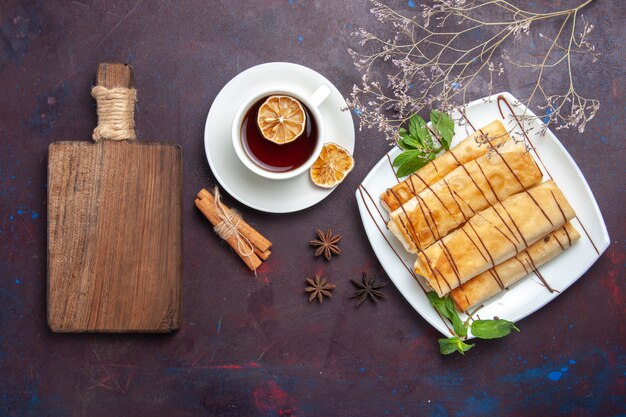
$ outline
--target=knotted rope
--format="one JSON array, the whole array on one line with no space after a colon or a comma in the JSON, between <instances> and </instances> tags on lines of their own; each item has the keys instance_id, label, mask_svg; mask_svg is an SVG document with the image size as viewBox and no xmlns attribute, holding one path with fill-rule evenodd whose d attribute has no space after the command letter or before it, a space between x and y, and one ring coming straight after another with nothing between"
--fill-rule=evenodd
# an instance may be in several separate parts
<instances>
[{"instance_id":1,"label":"knotted rope","mask_svg":"<svg viewBox=\"0 0 626 417\"><path fill-rule=\"evenodd\" d=\"M109 89L102 86L96 86L92 88L91 94L97 101L98 126L93 130L93 141L99 141L103 139L108 140L136 140L134 116L134 110L137 99L137 94L135 89L123 88L115 88Z\"/></svg>"},{"instance_id":2,"label":"knotted rope","mask_svg":"<svg viewBox=\"0 0 626 417\"><path fill-rule=\"evenodd\" d=\"M242 256L250 257L254 252L254 247L251 241L239 231L238 227L237 227L241 220L241 215L235 210L231 209L227 212L221 203L221 196L217 185L214 189L214 203L216 211L221 221L214 228L214 230L224 241L233 236L235 236L237 240L237 245L239 252Z\"/></svg>"}]
</instances>

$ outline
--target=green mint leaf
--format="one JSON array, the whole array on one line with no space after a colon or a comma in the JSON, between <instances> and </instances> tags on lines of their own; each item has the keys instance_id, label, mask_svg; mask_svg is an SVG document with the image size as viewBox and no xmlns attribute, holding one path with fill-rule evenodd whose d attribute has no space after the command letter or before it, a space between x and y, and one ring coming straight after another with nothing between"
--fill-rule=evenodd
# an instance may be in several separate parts
<instances>
[{"instance_id":1,"label":"green mint leaf","mask_svg":"<svg viewBox=\"0 0 626 417\"><path fill-rule=\"evenodd\" d=\"M454 306L454 303L451 297L449 295L445 297L445 306L449 314L448 317L451 321L453 325L454 331L457 336L464 337L467 335L467 329L461 320Z\"/></svg>"},{"instance_id":2,"label":"green mint leaf","mask_svg":"<svg viewBox=\"0 0 626 417\"><path fill-rule=\"evenodd\" d=\"M465 352L471 349L475 345L464 343L459 337L456 336L445 339L438 339L440 350L440 354L447 355L458 351L460 353L464 355L464 351Z\"/></svg>"},{"instance_id":3,"label":"green mint leaf","mask_svg":"<svg viewBox=\"0 0 626 417\"><path fill-rule=\"evenodd\" d=\"M454 331L456 335L462 337L466 337L467 335L467 329L456 312L455 310L451 320L452 322Z\"/></svg>"},{"instance_id":4,"label":"green mint leaf","mask_svg":"<svg viewBox=\"0 0 626 417\"><path fill-rule=\"evenodd\" d=\"M453 301L449 295L445 295L443 299L445 304L445 307L448 312L449 316L450 319L455 313L456 315L456 312L454 308L454 304Z\"/></svg>"},{"instance_id":5,"label":"green mint leaf","mask_svg":"<svg viewBox=\"0 0 626 417\"><path fill-rule=\"evenodd\" d=\"M409 149L399 154L394 160L392 164L395 168L396 167L400 166L406 162L416 158L420 158L422 155L421 151L412 149Z\"/></svg>"},{"instance_id":6,"label":"green mint leaf","mask_svg":"<svg viewBox=\"0 0 626 417\"><path fill-rule=\"evenodd\" d=\"M409 130L412 137L415 138L417 142L419 142L422 147L432 148L432 139L429 131L423 118L417 114L414 114L409 121Z\"/></svg>"},{"instance_id":7,"label":"green mint leaf","mask_svg":"<svg viewBox=\"0 0 626 417\"><path fill-rule=\"evenodd\" d=\"M512 330L520 332L513 322L501 319L496 320L476 320L472 322L471 327L472 333L475 337L483 339L489 339L500 338L510 334Z\"/></svg>"},{"instance_id":8,"label":"green mint leaf","mask_svg":"<svg viewBox=\"0 0 626 417\"><path fill-rule=\"evenodd\" d=\"M399 138L397 143L400 148L404 150L409 150L421 148L421 144L403 128L400 128L398 132Z\"/></svg>"},{"instance_id":9,"label":"green mint leaf","mask_svg":"<svg viewBox=\"0 0 626 417\"><path fill-rule=\"evenodd\" d=\"M403 177L411 174L416 171L420 169L426 164L436 158L436 154L432 153L425 155L422 151L418 151L414 159L408 160L398 169L397 174L398 177Z\"/></svg>"},{"instance_id":10,"label":"green mint leaf","mask_svg":"<svg viewBox=\"0 0 626 417\"><path fill-rule=\"evenodd\" d=\"M441 354L446 355L453 353L457 351L458 351L458 341L460 341L461 340L457 337L449 337L451 338L443 339L438 339L439 346Z\"/></svg>"},{"instance_id":11,"label":"green mint leaf","mask_svg":"<svg viewBox=\"0 0 626 417\"><path fill-rule=\"evenodd\" d=\"M451 118L447 114L432 110L431 113L431 120L435 129L438 133L441 146L437 147L423 118L417 114L412 115L409 119L408 130L404 128L399 128L398 133L399 138L397 144L404 152L399 155L393 162L393 166L398 167L397 176L404 177L423 167L427 163L436 158L438 152L443 149L448 150L454 133L454 124Z\"/></svg>"},{"instance_id":12,"label":"green mint leaf","mask_svg":"<svg viewBox=\"0 0 626 417\"><path fill-rule=\"evenodd\" d=\"M416 152L415 156L403 162L399 167L397 171L397 177L404 177L409 175L421 168L427 163L431 160L423 157L423 153L420 151L413 151ZM414 152L412 151L406 151L409 152Z\"/></svg>"},{"instance_id":13,"label":"green mint leaf","mask_svg":"<svg viewBox=\"0 0 626 417\"><path fill-rule=\"evenodd\" d=\"M420 124L420 120L422 122L424 121L422 117L417 114L415 114L410 117L409 122L409 131L411 136L415 138L418 138L418 132Z\"/></svg>"},{"instance_id":14,"label":"green mint leaf","mask_svg":"<svg viewBox=\"0 0 626 417\"><path fill-rule=\"evenodd\" d=\"M452 319L453 327L455 334L456 334L461 337L466 337L467 335L467 329L460 319L458 315L454 315Z\"/></svg>"},{"instance_id":15,"label":"green mint leaf","mask_svg":"<svg viewBox=\"0 0 626 417\"><path fill-rule=\"evenodd\" d=\"M404 151L412 149L409 145L405 143L404 138L400 138L399 140L398 138L397 145Z\"/></svg>"},{"instance_id":16,"label":"green mint leaf","mask_svg":"<svg viewBox=\"0 0 626 417\"><path fill-rule=\"evenodd\" d=\"M430 291L426 293L429 303L444 317L449 318L449 311L446 305L446 299L439 297L435 291Z\"/></svg>"},{"instance_id":17,"label":"green mint leaf","mask_svg":"<svg viewBox=\"0 0 626 417\"><path fill-rule=\"evenodd\" d=\"M449 150L452 139L454 135L454 122L450 116L446 113L440 112L433 109L430 114L430 119L432 123L433 128L437 134L444 149Z\"/></svg>"},{"instance_id":18,"label":"green mint leaf","mask_svg":"<svg viewBox=\"0 0 626 417\"><path fill-rule=\"evenodd\" d=\"M431 291L426 294L430 303L443 317L447 318L452 322L454 331L457 336L464 337L467 335L467 329L461 320L455 308L452 300L448 295L443 298L439 297L435 291Z\"/></svg>"},{"instance_id":19,"label":"green mint leaf","mask_svg":"<svg viewBox=\"0 0 626 417\"><path fill-rule=\"evenodd\" d=\"M407 130L403 128L401 128L398 130L398 134L400 138L411 138L411 136Z\"/></svg>"},{"instance_id":20,"label":"green mint leaf","mask_svg":"<svg viewBox=\"0 0 626 417\"><path fill-rule=\"evenodd\" d=\"M420 142L426 147L432 150L434 147L433 140L429 129L426 124L426 123L422 118L420 125L420 129L418 130L419 138Z\"/></svg>"},{"instance_id":21,"label":"green mint leaf","mask_svg":"<svg viewBox=\"0 0 626 417\"><path fill-rule=\"evenodd\" d=\"M421 144L416 140L413 138L409 136L405 136L400 139L400 140L404 146L405 147L402 146L400 147L406 150L411 150L409 149L415 150L421 148Z\"/></svg>"},{"instance_id":22,"label":"green mint leaf","mask_svg":"<svg viewBox=\"0 0 626 417\"><path fill-rule=\"evenodd\" d=\"M457 346L460 353L463 354L467 351L471 349L474 345L475 344L469 344L462 342L464 341L459 340L457 343Z\"/></svg>"}]
</instances>

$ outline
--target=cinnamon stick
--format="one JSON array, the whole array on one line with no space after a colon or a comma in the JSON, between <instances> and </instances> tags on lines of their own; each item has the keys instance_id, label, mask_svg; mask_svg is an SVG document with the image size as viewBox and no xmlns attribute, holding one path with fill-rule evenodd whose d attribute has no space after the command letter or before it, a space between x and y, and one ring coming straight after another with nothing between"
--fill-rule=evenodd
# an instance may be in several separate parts
<instances>
[{"instance_id":1,"label":"cinnamon stick","mask_svg":"<svg viewBox=\"0 0 626 417\"><path fill-rule=\"evenodd\" d=\"M249 255L241 253L239 248L240 242L236 236L232 235L225 240L229 245L239 256L246 264L250 270L254 271L260 266L262 262L261 260L254 251L255 248L246 248L253 252ZM195 198L195 204L213 225L214 226L218 225L222 221L219 216L219 215L215 210L215 206L212 199L204 198ZM244 247L248 245L243 242Z\"/></svg>"},{"instance_id":2,"label":"cinnamon stick","mask_svg":"<svg viewBox=\"0 0 626 417\"><path fill-rule=\"evenodd\" d=\"M264 251L262 251L256 247L254 249L255 254L261 259L263 260L267 260L271 254L271 252L270 250Z\"/></svg>"},{"instance_id":3,"label":"cinnamon stick","mask_svg":"<svg viewBox=\"0 0 626 417\"><path fill-rule=\"evenodd\" d=\"M241 234L247 238L261 253L267 252L272 247L272 243L255 229L242 219L238 223L237 227ZM198 192L197 197L201 199L205 199L212 205L216 204L213 195L205 189L203 189ZM221 205L226 212L230 214L231 209L226 206L222 203Z\"/></svg>"}]
</instances>

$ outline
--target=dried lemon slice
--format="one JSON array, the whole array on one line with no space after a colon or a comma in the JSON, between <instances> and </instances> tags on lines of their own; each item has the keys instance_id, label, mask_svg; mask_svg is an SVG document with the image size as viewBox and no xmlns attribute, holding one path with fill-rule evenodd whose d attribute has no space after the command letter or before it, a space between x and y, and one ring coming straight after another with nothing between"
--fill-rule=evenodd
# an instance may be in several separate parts
<instances>
[{"instance_id":1,"label":"dried lemon slice","mask_svg":"<svg viewBox=\"0 0 626 417\"><path fill-rule=\"evenodd\" d=\"M263 137L277 144L285 144L293 141L299 137L304 131L306 123L306 114L300 102L292 97L275 95L268 97L266 101L260 106L257 118L257 124L261 132Z\"/></svg>"},{"instance_id":2,"label":"dried lemon slice","mask_svg":"<svg viewBox=\"0 0 626 417\"><path fill-rule=\"evenodd\" d=\"M352 170L354 166L354 159L346 149L332 142L324 145L319 156L310 169L310 177L315 184L323 188L331 188L341 183Z\"/></svg>"}]
</instances>

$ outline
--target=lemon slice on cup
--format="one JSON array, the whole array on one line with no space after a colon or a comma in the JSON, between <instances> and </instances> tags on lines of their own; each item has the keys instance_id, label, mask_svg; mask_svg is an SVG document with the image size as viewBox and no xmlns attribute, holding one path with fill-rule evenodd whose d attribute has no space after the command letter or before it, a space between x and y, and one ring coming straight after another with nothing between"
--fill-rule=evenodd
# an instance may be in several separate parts
<instances>
[{"instance_id":1,"label":"lemon slice on cup","mask_svg":"<svg viewBox=\"0 0 626 417\"><path fill-rule=\"evenodd\" d=\"M268 140L277 144L284 144L289 143L297 139L304 132L306 124L306 114L302 105L299 101L292 97L286 96L275 95L267 98L265 102L259 108L257 119L257 124L263 137Z\"/></svg>"},{"instance_id":2,"label":"lemon slice on cup","mask_svg":"<svg viewBox=\"0 0 626 417\"><path fill-rule=\"evenodd\" d=\"M330 142L324 145L319 156L310 169L310 176L314 184L323 188L332 188L341 183L352 170L354 166L354 159L346 149L334 143Z\"/></svg>"}]
</instances>

